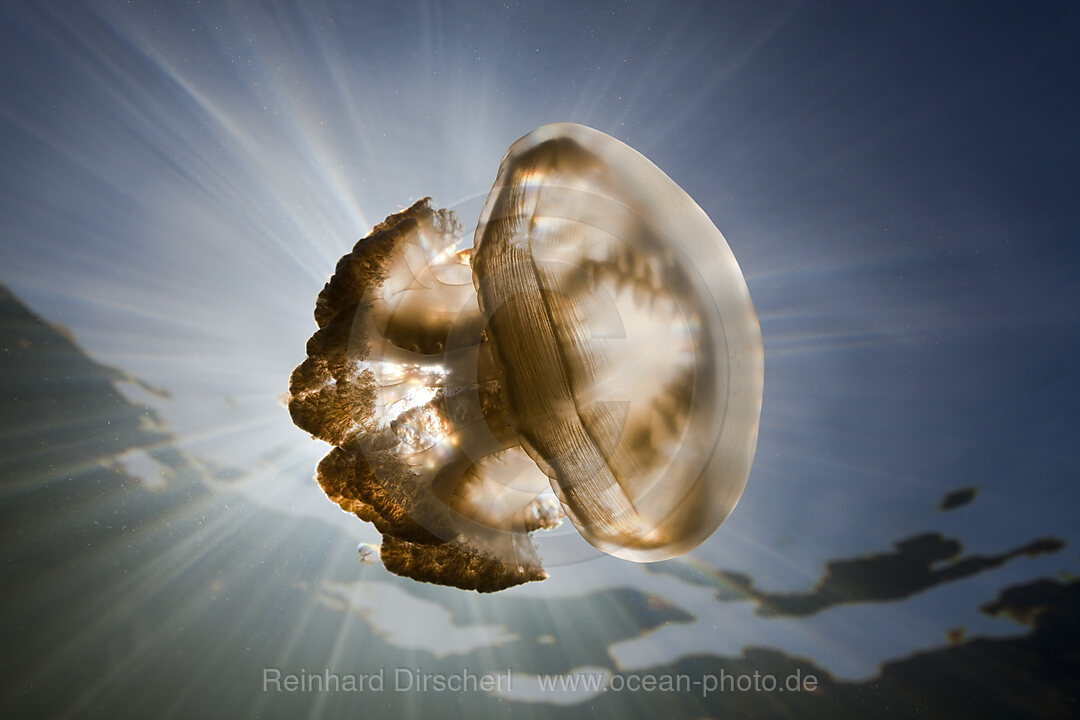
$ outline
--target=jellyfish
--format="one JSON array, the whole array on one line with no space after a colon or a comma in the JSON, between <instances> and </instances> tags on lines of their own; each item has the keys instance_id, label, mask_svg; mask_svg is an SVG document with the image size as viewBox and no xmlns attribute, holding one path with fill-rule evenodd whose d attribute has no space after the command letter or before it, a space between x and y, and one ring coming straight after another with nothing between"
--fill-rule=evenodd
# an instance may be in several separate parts
<instances>
[{"instance_id":1,"label":"jellyfish","mask_svg":"<svg viewBox=\"0 0 1080 720\"><path fill-rule=\"evenodd\" d=\"M315 471L320 487L340 508L374 525L383 536L378 556L388 571L414 579L488 593L547 577L533 535L568 520L586 541L605 553L634 562L658 561L689 552L710 536L733 510L747 483L755 451L763 388L763 353L759 323L741 270L720 231L690 196L648 159L610 135L581 125L562 123L541 126L513 144L503 159L468 248L458 216L425 198L382 221L342 259L315 302L316 331L307 344L307 357L290 376L289 409L295 425L333 446Z\"/></svg>"}]
</instances>

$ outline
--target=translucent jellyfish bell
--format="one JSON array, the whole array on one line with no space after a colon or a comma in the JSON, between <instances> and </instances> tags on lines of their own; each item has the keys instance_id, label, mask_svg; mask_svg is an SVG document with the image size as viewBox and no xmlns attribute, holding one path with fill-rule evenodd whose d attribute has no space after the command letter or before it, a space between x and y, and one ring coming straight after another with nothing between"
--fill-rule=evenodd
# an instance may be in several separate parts
<instances>
[{"instance_id":1,"label":"translucent jellyfish bell","mask_svg":"<svg viewBox=\"0 0 1080 720\"><path fill-rule=\"evenodd\" d=\"M388 570L419 579L489 592L546 576L530 534L567 516L585 539L606 553L634 561L655 561L685 553L704 541L732 511L746 485L755 449L763 383L763 355L758 321L739 267L720 232L690 197L650 161L618 140L584 126L562 123L540 127L514 144L505 157L478 224L471 253L461 249L460 225L451 212L432 209L427 199L381 223L343 259L316 303L317 332L308 343L308 359L295 370L290 382L290 411L296 424L336 446L319 466L318 478L326 493L344 509L374 523L384 536L381 557Z\"/></svg>"},{"instance_id":2,"label":"translucent jellyfish bell","mask_svg":"<svg viewBox=\"0 0 1080 720\"><path fill-rule=\"evenodd\" d=\"M612 555L639 561L659 560L686 552L706 539L732 510L746 485L756 442L763 373L760 329L743 276L721 233L691 198L645 157L610 136L577 124L544 125L509 148L477 229L473 263L475 282L524 448L549 477L571 520L588 541Z\"/></svg>"}]
</instances>

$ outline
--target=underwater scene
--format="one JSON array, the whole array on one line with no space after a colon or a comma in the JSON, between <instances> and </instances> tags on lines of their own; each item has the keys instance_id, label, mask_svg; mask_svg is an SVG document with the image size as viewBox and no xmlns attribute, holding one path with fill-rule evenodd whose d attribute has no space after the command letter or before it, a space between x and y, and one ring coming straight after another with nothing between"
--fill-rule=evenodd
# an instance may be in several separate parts
<instances>
[{"instance_id":1,"label":"underwater scene","mask_svg":"<svg viewBox=\"0 0 1080 720\"><path fill-rule=\"evenodd\" d=\"M638 2L16 2L0 5L0 645L2 718L495 718L900 718L1080 718L1080 420L1080 243L1080 99L1080 7L1070 3Z\"/></svg>"}]
</instances>

